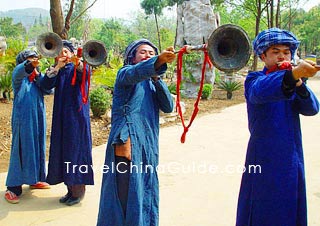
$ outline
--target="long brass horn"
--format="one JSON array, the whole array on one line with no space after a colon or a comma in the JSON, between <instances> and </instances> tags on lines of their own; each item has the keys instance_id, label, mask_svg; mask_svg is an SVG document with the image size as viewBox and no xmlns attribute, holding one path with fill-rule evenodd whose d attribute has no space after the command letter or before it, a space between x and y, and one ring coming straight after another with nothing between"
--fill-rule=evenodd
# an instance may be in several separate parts
<instances>
[{"instance_id":1,"label":"long brass horn","mask_svg":"<svg viewBox=\"0 0 320 226\"><path fill-rule=\"evenodd\" d=\"M63 46L62 40L58 34L51 32L47 32L38 36L36 41L36 45L37 49L40 53L42 55L45 57L57 57L62 50Z\"/></svg>"},{"instance_id":2,"label":"long brass horn","mask_svg":"<svg viewBox=\"0 0 320 226\"><path fill-rule=\"evenodd\" d=\"M234 25L230 24L226 24L217 28L209 37L207 46L209 57L214 66L220 70L227 73L231 73L239 70L245 66L250 58L251 52L250 42L247 34L241 27Z\"/></svg>"},{"instance_id":3,"label":"long brass horn","mask_svg":"<svg viewBox=\"0 0 320 226\"><path fill-rule=\"evenodd\" d=\"M83 58L89 65L94 66L98 66L104 63L105 63L107 56L107 52L104 43L100 41L94 40L89 40L91 41L87 41L83 46L83 50L82 55Z\"/></svg>"}]
</instances>

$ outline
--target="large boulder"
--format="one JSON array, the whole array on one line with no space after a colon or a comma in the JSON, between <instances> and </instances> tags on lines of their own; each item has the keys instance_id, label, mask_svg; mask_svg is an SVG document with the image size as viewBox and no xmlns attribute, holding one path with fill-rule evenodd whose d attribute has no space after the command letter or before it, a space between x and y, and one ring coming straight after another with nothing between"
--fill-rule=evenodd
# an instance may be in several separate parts
<instances>
[{"instance_id":1,"label":"large boulder","mask_svg":"<svg viewBox=\"0 0 320 226\"><path fill-rule=\"evenodd\" d=\"M211 34L219 25L220 18L218 14L214 13L213 8L209 0L191 0L187 1L184 1L183 4L179 5L177 9L177 31L176 44L179 48L185 45L198 45L203 44L204 40L206 43ZM197 96L198 89L200 80L201 80L201 76L203 57L197 64L198 66L187 67L189 72L191 72L192 76L197 83L187 80L189 79L184 79L185 83L184 90L184 95L193 98ZM205 83L213 84L215 79L214 69L207 68L205 76Z\"/></svg>"}]
</instances>

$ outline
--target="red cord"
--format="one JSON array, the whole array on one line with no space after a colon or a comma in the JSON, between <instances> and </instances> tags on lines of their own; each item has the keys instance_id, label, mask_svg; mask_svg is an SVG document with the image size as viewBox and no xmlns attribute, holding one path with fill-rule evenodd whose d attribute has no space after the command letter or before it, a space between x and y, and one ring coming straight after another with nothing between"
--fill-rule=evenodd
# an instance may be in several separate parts
<instances>
[{"instance_id":1,"label":"red cord","mask_svg":"<svg viewBox=\"0 0 320 226\"><path fill-rule=\"evenodd\" d=\"M183 143L184 143L186 138L186 134L191 126L199 110L198 105L199 104L202 93L203 86L205 77L206 64L209 64L210 68L213 66L211 62L206 48L203 49L204 55L204 60L202 68L202 74L200 83L200 87L198 93L197 99L194 105L194 109L189 123L186 127L184 120L180 103L180 86L182 79L182 68L183 56L187 51L187 46L184 46L184 47L180 49L178 53L177 72L177 83L176 90L177 96L176 103L177 111L181 119L181 120L184 130L180 140L182 144Z\"/></svg>"},{"instance_id":2,"label":"red cord","mask_svg":"<svg viewBox=\"0 0 320 226\"><path fill-rule=\"evenodd\" d=\"M36 70L34 67L34 69L28 78L30 82L33 82L36 76Z\"/></svg>"}]
</instances>

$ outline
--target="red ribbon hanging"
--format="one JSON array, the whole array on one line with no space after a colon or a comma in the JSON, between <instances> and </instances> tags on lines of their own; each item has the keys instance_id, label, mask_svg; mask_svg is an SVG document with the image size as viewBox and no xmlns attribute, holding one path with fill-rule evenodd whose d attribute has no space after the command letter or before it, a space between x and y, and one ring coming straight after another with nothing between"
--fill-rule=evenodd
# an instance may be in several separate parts
<instances>
[{"instance_id":1,"label":"red ribbon hanging","mask_svg":"<svg viewBox=\"0 0 320 226\"><path fill-rule=\"evenodd\" d=\"M178 53L177 72L177 83L176 90L177 96L176 103L176 107L182 123L184 130L180 140L182 144L183 143L184 143L186 138L186 134L191 126L199 110L198 105L199 104L202 93L203 86L205 77L206 64L208 64L211 69L213 65L210 60L206 47L202 49L204 53L204 60L202 68L202 74L200 84L200 86L195 104L194 105L194 109L189 123L186 127L184 120L180 103L180 86L182 79L182 70L183 54L187 53L187 47L189 46L184 46L184 47L180 49Z\"/></svg>"}]
</instances>

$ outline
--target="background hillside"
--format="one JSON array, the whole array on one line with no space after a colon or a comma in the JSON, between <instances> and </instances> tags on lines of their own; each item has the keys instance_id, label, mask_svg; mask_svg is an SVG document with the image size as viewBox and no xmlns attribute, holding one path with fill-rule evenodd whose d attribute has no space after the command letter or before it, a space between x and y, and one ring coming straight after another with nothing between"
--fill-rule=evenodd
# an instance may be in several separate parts
<instances>
[{"instance_id":1,"label":"background hillside","mask_svg":"<svg viewBox=\"0 0 320 226\"><path fill-rule=\"evenodd\" d=\"M27 8L23 9L19 9L6 11L0 11L0 18L8 17L13 18L13 22L14 24L18 23L22 23L22 24L26 29L27 31L32 27L35 22L39 23L39 19L40 21L41 19L43 24L48 24L48 23L50 16L49 11L41 8Z\"/></svg>"}]
</instances>

